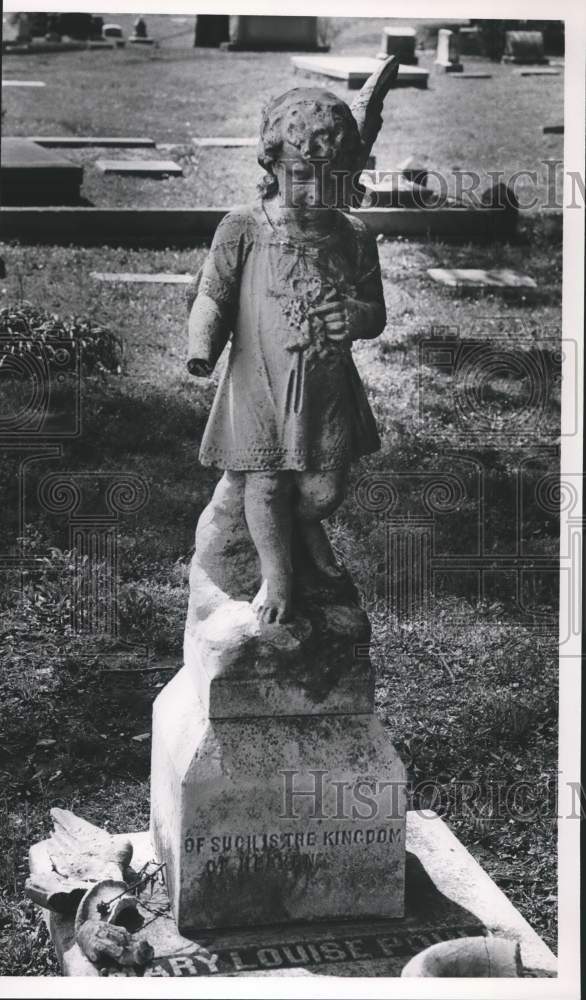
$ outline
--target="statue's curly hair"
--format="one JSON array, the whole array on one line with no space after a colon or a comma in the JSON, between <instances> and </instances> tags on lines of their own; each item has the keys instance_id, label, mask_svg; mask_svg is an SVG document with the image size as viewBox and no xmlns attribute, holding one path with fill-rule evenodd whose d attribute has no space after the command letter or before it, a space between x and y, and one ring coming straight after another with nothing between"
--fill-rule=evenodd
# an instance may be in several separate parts
<instances>
[{"instance_id":1,"label":"statue's curly hair","mask_svg":"<svg viewBox=\"0 0 586 1000\"><path fill-rule=\"evenodd\" d=\"M262 113L260 137L257 152L258 162L267 174L258 185L262 198L272 198L278 192L278 182L273 170L274 164L280 160L285 139L296 146L304 157L328 160L337 170L353 170L360 156L361 142L357 124L348 105L331 92L316 88L294 88L274 99L265 106Z\"/></svg>"}]
</instances>

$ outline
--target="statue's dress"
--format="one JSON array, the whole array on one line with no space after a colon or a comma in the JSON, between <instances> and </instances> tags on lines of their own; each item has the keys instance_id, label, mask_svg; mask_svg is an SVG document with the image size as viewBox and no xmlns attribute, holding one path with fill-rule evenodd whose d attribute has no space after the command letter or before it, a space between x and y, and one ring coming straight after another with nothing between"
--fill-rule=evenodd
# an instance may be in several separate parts
<instances>
[{"instance_id":1,"label":"statue's dress","mask_svg":"<svg viewBox=\"0 0 586 1000\"><path fill-rule=\"evenodd\" d=\"M215 364L232 331L234 337L201 444L200 462L227 470L330 470L347 466L349 462L380 447L376 425L349 348L327 340L324 330L308 319L308 310L328 297L347 296L377 305L384 302L376 242L361 221L334 209L331 229L324 237L292 240L274 227L261 203L242 210L230 212L218 226L201 275L199 291L212 298L220 308L226 327L214 338L205 328L191 330L189 355Z\"/></svg>"}]
</instances>

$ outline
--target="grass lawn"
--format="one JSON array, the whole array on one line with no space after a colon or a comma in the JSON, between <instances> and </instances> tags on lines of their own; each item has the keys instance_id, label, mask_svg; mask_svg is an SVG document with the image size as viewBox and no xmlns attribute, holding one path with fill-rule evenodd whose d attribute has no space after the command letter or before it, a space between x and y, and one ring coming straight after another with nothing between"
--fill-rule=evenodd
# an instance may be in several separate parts
<instances>
[{"instance_id":1,"label":"grass lawn","mask_svg":"<svg viewBox=\"0 0 586 1000\"><path fill-rule=\"evenodd\" d=\"M379 340L356 344L355 357L382 432L383 448L354 469L347 500L329 523L334 545L356 579L373 623L378 712L408 766L415 805L436 807L550 947L556 949L556 838L553 784L557 768L557 574L528 569L519 591L502 561L523 551L531 558L555 560L558 549L558 517L539 500L539 482L557 470L559 426L559 350L562 247L535 225L529 241L495 247L387 240L379 242L389 320ZM208 500L217 474L198 465L197 450L217 381L192 380L184 370L186 306L182 287L96 284L90 271L195 271L206 249L159 251L2 245L7 268L0 306L15 308L24 301L61 316L76 314L113 331L124 345L123 371L83 377L80 437L62 441L62 454L28 460L25 467L25 554L45 561L26 577L21 595L14 576L5 573L2 596L7 608L0 643L0 975L59 973L39 912L23 896L28 846L49 832L49 807L62 805L113 831L145 829L149 820L150 708L158 690L180 663L188 565L196 519ZM176 23L165 29L185 32L155 54L132 51L11 60L8 74L54 80L41 96L7 91L4 134L67 133L149 134L161 142L186 143L190 135L253 134L263 89L289 86L288 56L220 53L187 49L193 26ZM383 161L425 151L434 166L532 166L546 145L541 134L543 93L562 95L557 80L526 81L495 65L492 85L502 97L490 106L442 75L434 78L433 91L394 94ZM149 484L149 500L140 512L121 517L118 536L118 605L122 643L92 643L71 635L69 586L76 574L65 517L40 505L36 489L44 474L56 471L141 474ZM440 474L458 486L452 504L438 494L433 555L468 557L477 550L479 529L494 566L480 598L466 566L445 563L428 613L397 619L386 598L388 584L400 581L401 568L385 559L386 524L361 499L364 480L399 488L399 513L417 518L422 512L422 487ZM225 204L251 196L257 172L252 161L239 175L233 150L214 163L209 152L200 153L201 168L182 181L91 187L97 204ZM537 298L457 297L429 281L427 267L514 267L535 277L541 293ZM451 368L428 351L432 326L463 347L489 351L477 423L466 370ZM20 452L3 451L0 551L16 552ZM335 34L335 51L354 46L376 53L381 23L357 21ZM23 386L5 377L1 417L17 409ZM494 788L514 789L526 785L504 809L495 803ZM56 386L52 405L63 414L71 403L65 389ZM148 17L150 32L162 37L166 21ZM156 671L142 672L145 646ZM512 80L516 100L500 105ZM111 673L121 661L132 673ZM554 625L535 628L547 613ZM516 365L505 364L512 349Z\"/></svg>"}]
</instances>

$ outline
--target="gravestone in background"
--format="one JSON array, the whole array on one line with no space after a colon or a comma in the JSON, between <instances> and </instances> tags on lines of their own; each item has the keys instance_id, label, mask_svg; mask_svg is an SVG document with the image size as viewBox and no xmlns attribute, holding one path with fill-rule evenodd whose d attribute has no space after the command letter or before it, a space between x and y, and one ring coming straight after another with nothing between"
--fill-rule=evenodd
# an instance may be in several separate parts
<instances>
[{"instance_id":1,"label":"gravestone in background","mask_svg":"<svg viewBox=\"0 0 586 1000\"><path fill-rule=\"evenodd\" d=\"M230 15L203 15L197 14L196 21L194 43L194 47L218 47L223 43L229 42L230 38Z\"/></svg>"},{"instance_id":2,"label":"gravestone in background","mask_svg":"<svg viewBox=\"0 0 586 1000\"><path fill-rule=\"evenodd\" d=\"M462 72L463 66L460 61L459 44L459 34L449 29L442 29L438 30L437 48L435 64L444 68L446 72Z\"/></svg>"},{"instance_id":3,"label":"gravestone in background","mask_svg":"<svg viewBox=\"0 0 586 1000\"><path fill-rule=\"evenodd\" d=\"M145 19L141 16L134 21L133 32L129 39L129 43L135 45L142 45L149 46L155 44L155 40L148 35L148 29Z\"/></svg>"},{"instance_id":4,"label":"gravestone in background","mask_svg":"<svg viewBox=\"0 0 586 1000\"><path fill-rule=\"evenodd\" d=\"M394 55L399 56L401 64L406 65L418 65L418 59L415 53L416 41L416 29L412 27L385 27L382 34L381 47L379 58L387 58Z\"/></svg>"},{"instance_id":5,"label":"gravestone in background","mask_svg":"<svg viewBox=\"0 0 586 1000\"><path fill-rule=\"evenodd\" d=\"M548 60L544 53L544 39L542 31L528 31L519 30L515 31L507 31L505 35L505 49L502 61L522 65L530 65L535 64L540 65L547 64Z\"/></svg>"},{"instance_id":6,"label":"gravestone in background","mask_svg":"<svg viewBox=\"0 0 586 1000\"><path fill-rule=\"evenodd\" d=\"M48 204L59 205L79 202L81 185L83 178L83 168L25 138L15 138L3 137L1 145L0 178L2 199L3 204L22 205L39 205Z\"/></svg>"},{"instance_id":7,"label":"gravestone in background","mask_svg":"<svg viewBox=\"0 0 586 1000\"><path fill-rule=\"evenodd\" d=\"M14 45L28 45L32 39L32 27L30 15L26 13L9 13L4 16L2 28L2 38L3 44Z\"/></svg>"},{"instance_id":8,"label":"gravestone in background","mask_svg":"<svg viewBox=\"0 0 586 1000\"><path fill-rule=\"evenodd\" d=\"M320 43L320 31L317 17L291 16L269 16L231 15L228 49L255 50L278 50L282 49L315 51L327 48Z\"/></svg>"},{"instance_id":9,"label":"gravestone in background","mask_svg":"<svg viewBox=\"0 0 586 1000\"><path fill-rule=\"evenodd\" d=\"M482 38L479 28L476 26L461 26L459 29L460 55L483 55Z\"/></svg>"}]
</instances>

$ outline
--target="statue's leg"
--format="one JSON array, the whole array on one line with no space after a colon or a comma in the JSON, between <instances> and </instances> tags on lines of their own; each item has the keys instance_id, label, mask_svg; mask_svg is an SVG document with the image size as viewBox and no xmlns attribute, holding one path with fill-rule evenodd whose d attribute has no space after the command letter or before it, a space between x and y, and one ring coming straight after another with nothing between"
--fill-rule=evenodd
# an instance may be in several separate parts
<instances>
[{"instance_id":1,"label":"statue's leg","mask_svg":"<svg viewBox=\"0 0 586 1000\"><path fill-rule=\"evenodd\" d=\"M271 623L288 621L292 614L291 595L292 587L291 540L291 500L292 476L290 472L247 472L244 497L246 521L260 560L263 583L254 603L260 622Z\"/></svg>"},{"instance_id":2,"label":"statue's leg","mask_svg":"<svg viewBox=\"0 0 586 1000\"><path fill-rule=\"evenodd\" d=\"M295 473L295 482L298 492L294 509L294 514L297 528L313 562L318 570L328 576L337 579L343 575L343 571L337 562L321 520L333 513L341 503L344 497L347 478L347 469L343 468L329 471L319 472L308 471Z\"/></svg>"}]
</instances>

